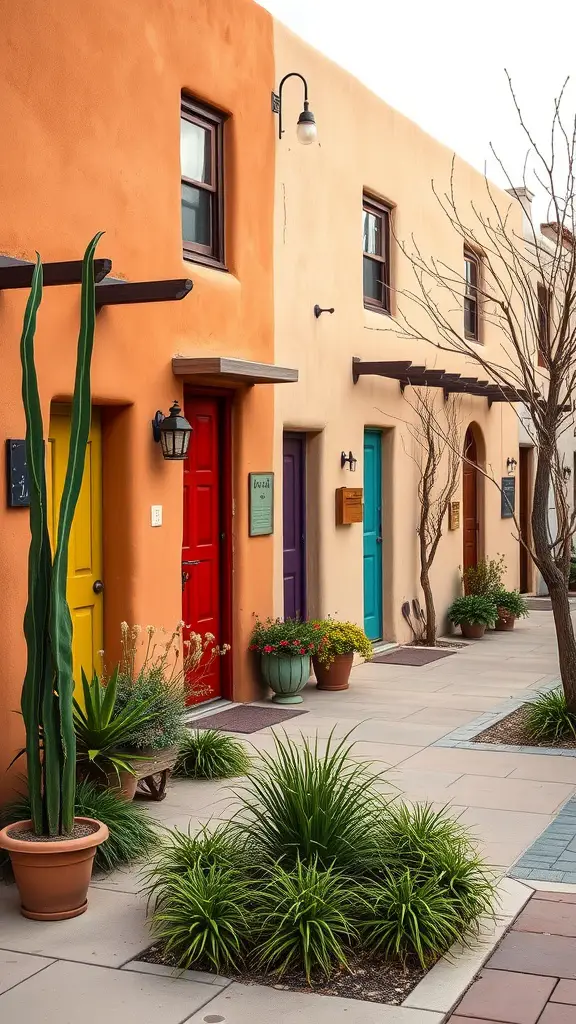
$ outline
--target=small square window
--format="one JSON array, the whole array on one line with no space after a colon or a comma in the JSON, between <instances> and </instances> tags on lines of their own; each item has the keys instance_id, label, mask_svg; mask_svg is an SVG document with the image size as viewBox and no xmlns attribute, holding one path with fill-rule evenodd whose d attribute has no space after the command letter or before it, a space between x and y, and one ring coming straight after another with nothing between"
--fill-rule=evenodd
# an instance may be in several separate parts
<instances>
[{"instance_id":1,"label":"small square window","mask_svg":"<svg viewBox=\"0 0 576 1024\"><path fill-rule=\"evenodd\" d=\"M180 140L182 233L184 258L225 269L224 234L224 192L223 135L224 115L196 103L184 94L181 100Z\"/></svg>"},{"instance_id":2,"label":"small square window","mask_svg":"<svg viewBox=\"0 0 576 1024\"><path fill-rule=\"evenodd\" d=\"M363 201L363 283L364 305L379 312L390 312L390 270L389 263L390 241L390 207L364 194Z\"/></svg>"},{"instance_id":3,"label":"small square window","mask_svg":"<svg viewBox=\"0 0 576 1024\"><path fill-rule=\"evenodd\" d=\"M478 341L479 337L478 287L480 276L480 265L479 256L465 248L464 255L464 279L465 283L464 300L464 334L467 339Z\"/></svg>"}]
</instances>

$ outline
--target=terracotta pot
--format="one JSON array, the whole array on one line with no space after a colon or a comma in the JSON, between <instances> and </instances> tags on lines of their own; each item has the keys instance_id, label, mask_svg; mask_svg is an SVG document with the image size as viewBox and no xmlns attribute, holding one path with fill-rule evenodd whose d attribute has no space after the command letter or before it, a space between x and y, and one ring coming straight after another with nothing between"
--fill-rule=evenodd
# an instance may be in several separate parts
<instances>
[{"instance_id":1,"label":"terracotta pot","mask_svg":"<svg viewBox=\"0 0 576 1024\"><path fill-rule=\"evenodd\" d=\"M486 627L484 624L474 623L466 623L464 622L460 624L462 635L468 639L479 639L483 637L485 632Z\"/></svg>"},{"instance_id":2,"label":"terracotta pot","mask_svg":"<svg viewBox=\"0 0 576 1024\"><path fill-rule=\"evenodd\" d=\"M337 655L329 666L323 665L315 655L312 660L314 671L316 677L318 689L328 691L337 691L344 690L349 688L349 678L351 671L354 657L353 653Z\"/></svg>"},{"instance_id":3,"label":"terracotta pot","mask_svg":"<svg viewBox=\"0 0 576 1024\"><path fill-rule=\"evenodd\" d=\"M514 629L515 621L515 616L511 614L504 608L497 608L498 616L496 621L495 628L498 631L510 631Z\"/></svg>"},{"instance_id":4,"label":"terracotta pot","mask_svg":"<svg viewBox=\"0 0 576 1024\"><path fill-rule=\"evenodd\" d=\"M21 913L28 918L45 921L65 920L83 914L87 908L87 895L96 848L109 837L108 827L97 820L85 817L76 817L75 823L95 826L94 832L79 838L50 841L35 841L18 838L18 833L32 828L31 820L21 821L11 824L0 831L0 848L8 850L21 901Z\"/></svg>"},{"instance_id":5,"label":"terracotta pot","mask_svg":"<svg viewBox=\"0 0 576 1024\"><path fill-rule=\"evenodd\" d=\"M108 788L120 798L129 802L133 800L136 792L138 781L138 776L125 770L121 770L117 773L114 771L107 773L108 784Z\"/></svg>"}]
</instances>

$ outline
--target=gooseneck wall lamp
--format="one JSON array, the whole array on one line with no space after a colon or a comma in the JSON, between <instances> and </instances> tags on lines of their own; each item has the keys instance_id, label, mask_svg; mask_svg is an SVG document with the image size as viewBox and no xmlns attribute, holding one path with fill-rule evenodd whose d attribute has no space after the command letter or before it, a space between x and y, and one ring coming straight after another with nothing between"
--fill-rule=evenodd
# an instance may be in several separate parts
<instances>
[{"instance_id":1,"label":"gooseneck wall lamp","mask_svg":"<svg viewBox=\"0 0 576 1024\"><path fill-rule=\"evenodd\" d=\"M517 460L513 457L509 457L506 464L507 466L507 470L508 474L514 473L517 466Z\"/></svg>"},{"instance_id":2,"label":"gooseneck wall lamp","mask_svg":"<svg viewBox=\"0 0 576 1024\"><path fill-rule=\"evenodd\" d=\"M343 470L348 463L350 472L356 472L357 460L351 451L347 454L344 450L341 453L341 467Z\"/></svg>"},{"instance_id":3,"label":"gooseneck wall lamp","mask_svg":"<svg viewBox=\"0 0 576 1024\"><path fill-rule=\"evenodd\" d=\"M314 114L309 108L307 80L298 72L290 72L280 80L278 93L272 92L272 111L278 115L279 121L279 137L280 141L284 132L282 120L282 93L285 82L292 77L298 77L304 85L304 102L303 109L298 118L296 132L298 141L304 145L308 145L316 141L317 131Z\"/></svg>"},{"instance_id":4,"label":"gooseneck wall lamp","mask_svg":"<svg viewBox=\"0 0 576 1024\"><path fill-rule=\"evenodd\" d=\"M164 416L161 411L157 411L152 422L153 440L161 444L163 459L171 461L182 461L186 459L193 427L183 415L179 405L176 400L169 411L168 416Z\"/></svg>"}]
</instances>

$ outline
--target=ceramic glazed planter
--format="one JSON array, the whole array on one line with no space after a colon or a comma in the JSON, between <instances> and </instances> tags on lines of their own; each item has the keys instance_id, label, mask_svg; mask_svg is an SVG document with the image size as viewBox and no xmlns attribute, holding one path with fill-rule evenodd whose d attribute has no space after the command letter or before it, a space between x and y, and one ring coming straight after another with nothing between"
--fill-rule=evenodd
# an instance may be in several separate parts
<instances>
[{"instance_id":1,"label":"ceramic glazed planter","mask_svg":"<svg viewBox=\"0 0 576 1024\"><path fill-rule=\"evenodd\" d=\"M309 655L281 657L263 653L261 657L261 669L263 677L268 686L274 691L273 702L281 704L297 704L303 701L300 691L304 688L310 676L311 668Z\"/></svg>"},{"instance_id":2,"label":"ceramic glazed planter","mask_svg":"<svg viewBox=\"0 0 576 1024\"><path fill-rule=\"evenodd\" d=\"M460 625L461 631L463 636L468 639L481 639L484 635L486 628L485 624L473 623L468 623L462 622Z\"/></svg>"},{"instance_id":3,"label":"ceramic glazed planter","mask_svg":"<svg viewBox=\"0 0 576 1024\"><path fill-rule=\"evenodd\" d=\"M18 833L26 832L32 828L31 820L22 821L11 824L0 831L0 847L9 853L16 883L19 891L22 915L33 920L50 921L65 920L83 914L87 908L87 896L96 848L109 837L108 827L97 820L85 817L76 817L75 825L93 827L89 834L76 838L48 841L25 839L18 839Z\"/></svg>"},{"instance_id":4,"label":"ceramic glazed planter","mask_svg":"<svg viewBox=\"0 0 576 1024\"><path fill-rule=\"evenodd\" d=\"M498 631L510 631L514 629L515 621L516 621L515 616L510 613L504 608L497 608L498 616L496 621L495 628Z\"/></svg>"},{"instance_id":5,"label":"ceramic glazed planter","mask_svg":"<svg viewBox=\"0 0 576 1024\"><path fill-rule=\"evenodd\" d=\"M322 664L316 656L312 659L314 671L316 677L318 689L328 691L339 691L349 689L349 680L354 658L354 653L347 654L337 655L329 665Z\"/></svg>"}]
</instances>

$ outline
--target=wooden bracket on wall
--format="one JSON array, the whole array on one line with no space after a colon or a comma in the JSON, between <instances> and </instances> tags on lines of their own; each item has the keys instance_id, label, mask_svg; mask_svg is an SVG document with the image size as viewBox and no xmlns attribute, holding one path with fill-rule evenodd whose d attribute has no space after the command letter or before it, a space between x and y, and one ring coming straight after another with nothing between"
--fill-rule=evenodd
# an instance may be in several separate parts
<instances>
[{"instance_id":1,"label":"wooden bracket on wall","mask_svg":"<svg viewBox=\"0 0 576 1024\"><path fill-rule=\"evenodd\" d=\"M105 305L116 305L178 300L185 298L191 291L194 283L189 279L179 279L137 282L129 282L118 279L112 279L96 287L96 305L98 309Z\"/></svg>"},{"instance_id":2,"label":"wooden bracket on wall","mask_svg":"<svg viewBox=\"0 0 576 1024\"><path fill-rule=\"evenodd\" d=\"M35 264L31 262L18 260L7 257L0 257L0 290L30 287ZM43 263L43 285L48 286L54 286L81 283L82 275L82 260L51 262ZM94 259L95 282L100 282L108 275L112 267L112 261L108 259Z\"/></svg>"}]
</instances>

